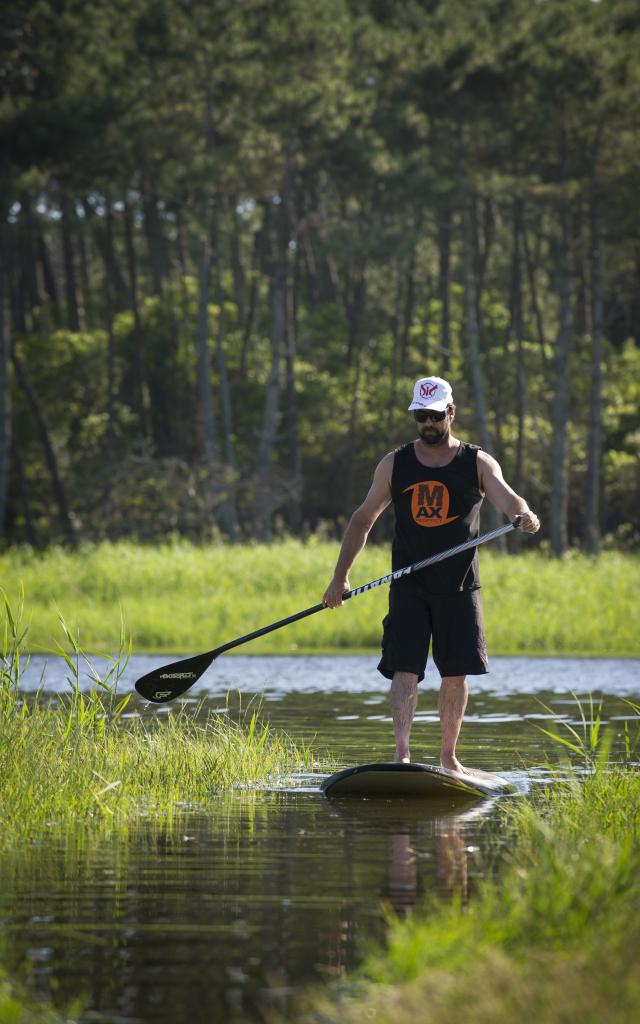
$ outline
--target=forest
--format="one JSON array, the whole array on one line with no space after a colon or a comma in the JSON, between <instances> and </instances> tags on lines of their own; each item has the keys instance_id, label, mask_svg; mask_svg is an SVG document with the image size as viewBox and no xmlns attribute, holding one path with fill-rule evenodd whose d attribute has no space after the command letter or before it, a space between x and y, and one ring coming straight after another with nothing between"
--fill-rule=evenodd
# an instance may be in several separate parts
<instances>
[{"instance_id":1,"label":"forest","mask_svg":"<svg viewBox=\"0 0 640 1024\"><path fill-rule=\"evenodd\" d=\"M408 407L415 378L437 373L452 382L458 433L497 456L510 483L540 513L542 544L556 557L569 550L638 547L640 340L640 9L634 0L404 0L234 0L17 0L3 11L0 39L0 544L42 546L124 538L151 543L171 536L227 542L339 534L383 454L415 435Z\"/></svg>"}]
</instances>

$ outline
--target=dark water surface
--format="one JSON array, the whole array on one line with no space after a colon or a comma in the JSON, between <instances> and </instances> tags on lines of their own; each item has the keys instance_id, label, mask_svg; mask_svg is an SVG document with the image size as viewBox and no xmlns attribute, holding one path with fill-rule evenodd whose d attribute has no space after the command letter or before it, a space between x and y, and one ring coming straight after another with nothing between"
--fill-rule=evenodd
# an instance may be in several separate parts
<instances>
[{"instance_id":1,"label":"dark water surface","mask_svg":"<svg viewBox=\"0 0 640 1024\"><path fill-rule=\"evenodd\" d=\"M339 978L361 961L369 943L384 936L384 915L391 908L401 915L430 896L473 898L475 880L498 867L507 838L497 828L496 802L482 802L458 808L448 803L353 801L341 808L328 805L317 788L327 770L320 763L315 773L275 781L267 791L235 791L201 809L181 809L173 826L144 822L115 839L71 835L66 841L27 848L0 858L0 923L8 940L9 968L25 967L30 989L61 1003L82 994L88 1003L84 1021L195 1022L261 1020L268 1006L291 1012L292 996L306 982ZM189 700L206 696L206 706L236 717L251 703L261 702L261 716L334 761L334 767L390 758L392 741L386 683L375 671L376 658L343 656L303 658L235 656L216 662ZM507 775L521 792L554 781L546 756L558 760L559 752L536 727L555 719L582 725L572 691L583 699L590 693L603 702L603 716L618 732L633 714L623 699L640 700L640 662L616 660L493 659L491 675L474 680L458 752L465 763ZM413 760L436 761L438 751L437 678L428 675L422 687L412 746ZM172 658L137 658L128 670L123 690L140 674ZM46 689L56 691L67 685L52 663L46 670ZM43 666L34 659L26 685L36 687ZM148 716L168 713L139 701L133 711Z\"/></svg>"}]
</instances>

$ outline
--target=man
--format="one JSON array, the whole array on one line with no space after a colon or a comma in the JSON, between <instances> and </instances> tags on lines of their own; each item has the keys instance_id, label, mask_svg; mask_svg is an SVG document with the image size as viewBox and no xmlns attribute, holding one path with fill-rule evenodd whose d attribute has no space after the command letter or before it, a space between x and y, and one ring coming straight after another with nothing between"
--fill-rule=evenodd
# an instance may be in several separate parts
<instances>
[{"instance_id":1,"label":"man","mask_svg":"<svg viewBox=\"0 0 640 1024\"><path fill-rule=\"evenodd\" d=\"M409 410L413 412L419 438L384 456L375 470L372 485L362 505L353 514L345 533L333 578L322 599L328 608L341 606L343 593L350 590L349 573L376 519L392 502L396 516L391 568L398 569L479 535L480 508L485 495L510 520L520 514L522 530L535 534L541 523L525 501L505 482L498 461L477 447L458 440L451 433L456 411L450 383L436 376L417 380ZM466 676L486 673L488 669L480 593L477 547L391 583L388 614L383 623L382 657L377 669L391 681L391 704L396 744L395 762L410 762L409 737L416 707L418 683L424 678L430 641L433 658L441 676L439 710L441 729L441 766L466 773L456 756L456 745L468 697Z\"/></svg>"}]
</instances>

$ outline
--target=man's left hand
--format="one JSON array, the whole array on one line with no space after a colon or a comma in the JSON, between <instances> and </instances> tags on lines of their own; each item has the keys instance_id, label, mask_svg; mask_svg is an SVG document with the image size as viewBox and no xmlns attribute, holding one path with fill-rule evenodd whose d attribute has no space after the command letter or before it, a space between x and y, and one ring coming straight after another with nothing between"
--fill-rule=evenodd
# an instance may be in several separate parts
<instances>
[{"instance_id":1,"label":"man's left hand","mask_svg":"<svg viewBox=\"0 0 640 1024\"><path fill-rule=\"evenodd\" d=\"M536 514L530 510L526 512L520 513L521 521L519 527L523 532L534 534L540 529L540 522Z\"/></svg>"}]
</instances>

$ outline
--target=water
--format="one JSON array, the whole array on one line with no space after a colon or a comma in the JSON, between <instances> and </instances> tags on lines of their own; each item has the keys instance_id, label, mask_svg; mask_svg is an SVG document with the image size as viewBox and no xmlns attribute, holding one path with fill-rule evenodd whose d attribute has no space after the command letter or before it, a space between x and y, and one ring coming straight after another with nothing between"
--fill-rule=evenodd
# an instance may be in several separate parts
<instances>
[{"instance_id":1,"label":"water","mask_svg":"<svg viewBox=\"0 0 640 1024\"><path fill-rule=\"evenodd\" d=\"M341 809L328 804L317 789L325 770L280 781L264 792L235 791L194 812L186 810L173 830L158 822L141 823L126 836L102 841L89 835L21 850L0 860L0 918L8 943L8 966L13 970L26 963L30 989L59 1003L83 993L87 1002L84 1021L259 1021L270 1006L291 1014L295 994L304 984L342 977L360 962L370 942L383 937L387 909L403 914L434 895L472 899L476 880L498 866L506 837L496 829L496 803L484 802L460 810L445 802L434 807L411 801L388 803L357 801ZM375 671L376 659L367 657L235 657L221 658L186 699L237 717L260 701L261 716L299 741L304 738L337 766L389 758L392 747L386 682ZM462 761L507 775L521 792L554 779L544 754L557 758L558 751L536 726L548 726L550 719L581 724L572 692L602 698L604 718L619 732L633 713L623 699L640 699L640 662L616 660L493 659L491 675L474 679L459 748ZM436 677L428 675L422 686L412 745L414 760L436 761L438 738ZM136 677L170 658L137 658L122 685L125 690ZM50 664L45 684L53 693L67 685ZM139 701L131 713L147 715L168 713ZM26 686L37 686L42 665L33 660Z\"/></svg>"}]
</instances>

